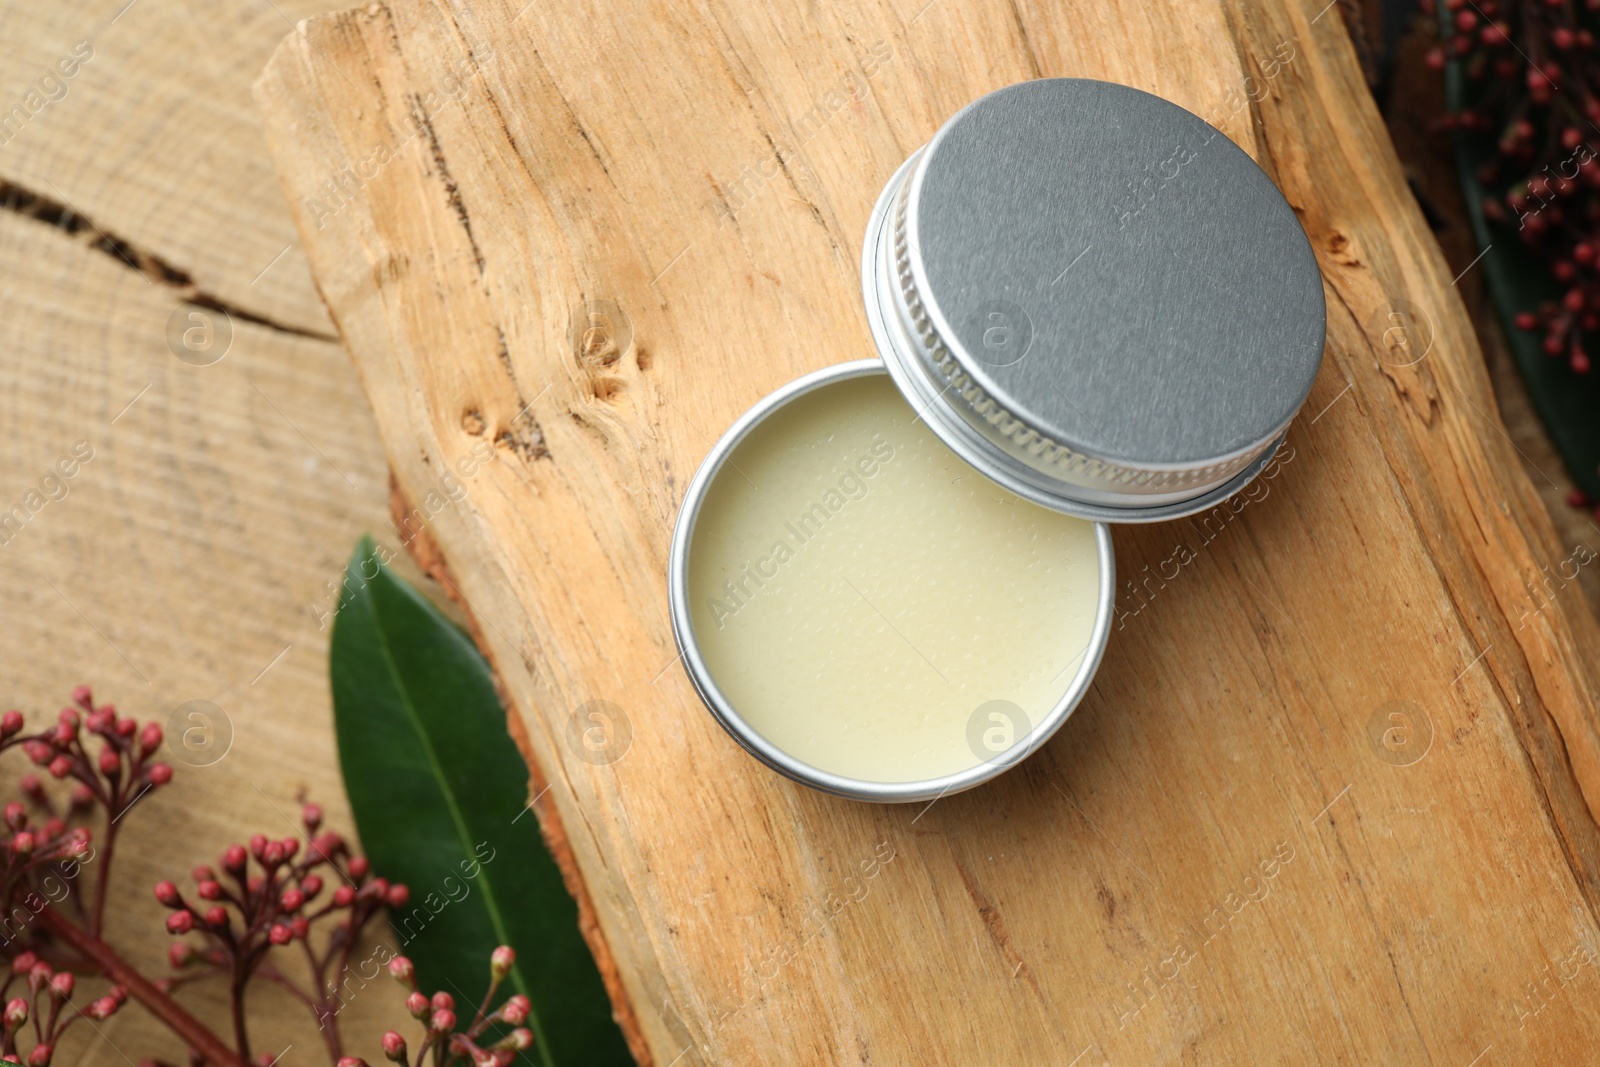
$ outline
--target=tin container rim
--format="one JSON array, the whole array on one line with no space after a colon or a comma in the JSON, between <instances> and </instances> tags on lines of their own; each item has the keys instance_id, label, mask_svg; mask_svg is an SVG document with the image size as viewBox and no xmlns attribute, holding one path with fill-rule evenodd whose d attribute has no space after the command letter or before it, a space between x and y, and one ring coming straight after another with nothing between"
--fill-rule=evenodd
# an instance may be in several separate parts
<instances>
[{"instance_id":1,"label":"tin container rim","mask_svg":"<svg viewBox=\"0 0 1600 1067\"><path fill-rule=\"evenodd\" d=\"M1237 473L1197 494L1142 503L1140 496L1102 491L1097 501L1094 493L1052 479L1020 462L978 432L944 395L949 387L939 388L929 378L899 315L893 295L895 273L892 249L894 202L906 185L914 196L916 180L934 148L956 120L988 96L969 103L943 124L928 143L912 152L886 182L870 214L863 242L861 269L862 296L873 342L898 388L935 434L960 457L981 474L1027 500L1051 510L1099 522L1118 523L1154 523L1194 515L1217 506L1249 485L1271 460L1285 438L1294 415L1265 440L1216 458L1218 463L1256 451L1256 455ZM919 264L913 261L912 270L923 288L928 284ZM1146 465L1154 469L1173 465Z\"/></svg>"},{"instance_id":2,"label":"tin container rim","mask_svg":"<svg viewBox=\"0 0 1600 1067\"><path fill-rule=\"evenodd\" d=\"M1042 746L1070 716L1088 690L1109 640L1115 597L1115 559L1109 529L1104 522L1094 522L1099 577L1095 621L1079 667L1057 702L1025 738L995 757L959 772L932 779L907 782L878 782L834 774L801 761L767 740L741 715L717 685L699 647L691 615L688 590L688 561L696 523L710 487L735 449L763 420L799 397L838 382L887 372L883 361L868 358L835 365L803 375L769 393L738 418L708 453L688 486L673 533L669 557L669 612L675 641L690 680L705 706L740 746L772 770L819 791L851 799L887 803L932 800L977 786L1013 767Z\"/></svg>"}]
</instances>

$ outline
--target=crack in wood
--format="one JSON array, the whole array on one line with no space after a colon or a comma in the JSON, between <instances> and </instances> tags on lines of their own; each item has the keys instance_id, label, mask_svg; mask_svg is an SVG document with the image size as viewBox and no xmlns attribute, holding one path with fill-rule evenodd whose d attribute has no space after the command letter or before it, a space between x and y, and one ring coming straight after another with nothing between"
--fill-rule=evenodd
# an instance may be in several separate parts
<instances>
[{"instance_id":1,"label":"crack in wood","mask_svg":"<svg viewBox=\"0 0 1600 1067\"><path fill-rule=\"evenodd\" d=\"M37 221L83 240L88 248L106 255L122 266L140 273L149 281L175 290L185 302L224 313L232 319L252 323L280 333L328 342L340 342L336 335L294 326L228 302L201 289L190 273L157 255L106 229L66 204L16 183L0 179L0 210Z\"/></svg>"}]
</instances>

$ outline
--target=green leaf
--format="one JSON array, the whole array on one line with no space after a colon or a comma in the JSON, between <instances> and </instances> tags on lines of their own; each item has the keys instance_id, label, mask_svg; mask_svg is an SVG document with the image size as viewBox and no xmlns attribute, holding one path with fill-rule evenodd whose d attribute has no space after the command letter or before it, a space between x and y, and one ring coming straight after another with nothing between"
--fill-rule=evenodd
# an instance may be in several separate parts
<instances>
[{"instance_id":1,"label":"green leaf","mask_svg":"<svg viewBox=\"0 0 1600 1067\"><path fill-rule=\"evenodd\" d=\"M1516 363L1538 413L1576 485L1593 499L1600 499L1600 374L1578 375L1563 360L1544 354L1541 335L1517 329L1513 319L1521 311L1536 311L1541 303L1559 301L1565 290L1552 275L1549 264L1532 254L1511 226L1489 222L1481 210L1486 191L1477 176L1480 168L1495 155L1494 135L1457 132L1452 135L1455 162L1476 242L1485 251L1479 268L1485 272L1488 289ZM1446 101L1451 113L1468 106L1471 87L1460 63L1453 60L1446 69ZM1440 18L1447 20L1454 16L1440 3ZM1444 39L1449 40L1450 31L1445 21Z\"/></svg>"},{"instance_id":2,"label":"green leaf","mask_svg":"<svg viewBox=\"0 0 1600 1067\"><path fill-rule=\"evenodd\" d=\"M529 772L511 739L488 665L464 632L380 564L372 539L363 537L349 564L331 643L330 665L340 763L360 837L374 871L411 888L410 903L389 916L400 951L414 961L422 990L451 992L465 1021L487 991L489 954L500 943L514 947L518 961L506 985L530 997L536 1045L527 1055L545 1066L633 1064L593 959L579 932L576 906L528 808Z\"/></svg>"}]
</instances>

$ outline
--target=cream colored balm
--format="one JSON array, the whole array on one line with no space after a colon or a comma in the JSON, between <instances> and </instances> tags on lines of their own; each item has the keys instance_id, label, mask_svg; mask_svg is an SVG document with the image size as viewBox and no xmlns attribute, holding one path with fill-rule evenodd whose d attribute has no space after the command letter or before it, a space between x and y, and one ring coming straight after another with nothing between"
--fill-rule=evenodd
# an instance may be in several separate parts
<instances>
[{"instance_id":1,"label":"cream colored balm","mask_svg":"<svg viewBox=\"0 0 1600 1067\"><path fill-rule=\"evenodd\" d=\"M843 777L878 783L922 782L967 771L1039 739L1032 731L1061 703L1090 654L1102 585L1095 523L1035 506L976 472L928 430L885 374L838 380L796 397L767 415L737 444L706 491L688 548L687 589L695 639L713 682L731 707L768 742L811 767Z\"/></svg>"}]
</instances>

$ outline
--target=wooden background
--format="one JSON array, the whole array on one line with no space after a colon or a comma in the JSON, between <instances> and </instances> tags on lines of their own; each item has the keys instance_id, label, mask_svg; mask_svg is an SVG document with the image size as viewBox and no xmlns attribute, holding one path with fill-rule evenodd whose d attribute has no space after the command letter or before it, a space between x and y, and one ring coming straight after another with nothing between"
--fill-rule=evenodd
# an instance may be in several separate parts
<instances>
[{"instance_id":1,"label":"wooden background","mask_svg":"<svg viewBox=\"0 0 1600 1067\"><path fill-rule=\"evenodd\" d=\"M542 738L591 889L660 1063L855 1061L1012 1062L1587 1062L1597 978L1573 951L1595 948L1592 824L1562 746L1581 756L1593 638L1573 589L1539 614L1537 640L1515 627L1542 576L1589 534L1578 512L1553 541L1517 468L1555 502L1559 470L1504 374L1515 454L1504 440L1448 283L1476 254L1458 242L1443 266L1399 183L1334 10L1307 3L1267 21L1253 4L1021 6L1021 18L952 0L743 26L725 10L602 18L546 0L522 15L481 5L490 48L517 42L518 66L551 71L513 113L551 128L533 173L561 212L583 214L591 176L556 170L597 156L632 183L653 166L684 187L682 219L640 203L630 224L551 240L584 282L517 311L544 351L514 350L558 382L532 409L551 422L608 410L570 379L567 308L597 293L628 308L638 343L612 378L635 386L654 357L673 385L620 399L631 425L667 436L637 476L662 482L651 522L664 523L689 472L729 418L791 373L863 354L869 343L855 307L855 253L870 200L894 163L972 94L1041 71L1116 77L1207 112L1288 32L1302 48L1268 98L1222 125L1288 189L1317 245L1330 286L1331 357L1307 415L1334 398L1271 500L1250 508L1119 635L1092 699L1040 758L1005 782L927 812L855 809L768 780L709 725L675 669L644 685L669 660L592 672L631 653L602 603L588 641L554 648L531 627L490 647L573 661L630 712L636 746L613 768L574 765L563 740ZM79 680L147 718L205 698L233 720L233 750L215 766L189 769L131 825L114 931L156 970L167 941L147 886L251 831L277 832L304 787L347 824L327 720L326 636L313 613L359 532L385 529L386 461L354 369L336 343L269 165L247 88L294 21L337 5L293 0L114 0L70 5L0 3L0 100L8 109L79 41L93 40L94 58L0 153L2 316L0 498L8 509L81 439L96 457L0 554L6 703L47 714ZM811 108L864 83L867 90L802 146L795 175L751 190L734 252L716 244L716 185L735 186ZM1445 321L1427 376L1380 369L1364 313L1400 297ZM179 363L164 341L170 313L193 297L236 312L236 347L211 368ZM1422 761L1397 768L1379 760L1363 732L1376 702L1399 696L1428 710L1435 736ZM1281 840L1296 854L1172 982L1166 958ZM180 1054L159 1029L131 1010L65 1053L101 1064ZM1167 558L1182 529L1116 534L1123 571ZM350 1006L353 1044L370 1052L400 1006L378 994ZM265 1048L308 1039L293 1004L267 996ZM659 122L596 136L615 92ZM537 737L565 719L560 699L531 700L525 677L518 696ZM645 244L674 225L708 238L705 258ZM477 505L445 541L467 578ZM428 158L406 164L420 205L440 211ZM870 882L843 878L882 843L896 851ZM818 351L810 301L845 325ZM580 557L555 575L579 585L608 566ZM881 40L893 55L870 79L855 62ZM320 72L337 107L357 101L328 63ZM634 626L666 642L659 601ZM201 1014L222 1011L221 997L184 993ZM680 79L685 88L653 105L641 96ZM284 1063L317 1061L311 1045L288 1050ZM643 538L664 555L664 524Z\"/></svg>"},{"instance_id":2,"label":"wooden background","mask_svg":"<svg viewBox=\"0 0 1600 1067\"><path fill-rule=\"evenodd\" d=\"M1600 757L1593 707L1600 636L1575 587L1546 596L1542 579L1575 549L1557 539L1503 427L1451 272L1416 209L1333 5L1257 2L1006 4L967 0L857 5L660 5L396 1L309 22L277 52L258 88L277 165L321 290L360 370L391 465L414 500L483 434L504 454L432 528L516 704L632 1011L656 1063L1579 1062L1595 1047ZM1271 494L1208 537L1184 523L1115 532L1122 575L1158 568L1183 541L1199 556L1124 621L1086 703L1041 754L997 783L929 807L869 807L819 796L764 772L715 728L673 660L663 579L669 531L683 483L722 428L758 397L800 373L871 351L858 298L857 251L871 202L892 169L958 107L988 89L1040 74L1104 76L1162 94L1213 120L1268 168L1305 224L1326 277L1329 355ZM574 710L596 699L618 706L632 733L615 763L585 761L568 737ZM598 352L574 343L573 323L599 300L625 312L632 344ZM1416 348L1394 348L1390 314L1407 315ZM1381 740L1395 713L1412 731L1398 753Z\"/></svg>"},{"instance_id":3,"label":"wooden background","mask_svg":"<svg viewBox=\"0 0 1600 1067\"><path fill-rule=\"evenodd\" d=\"M44 107L0 151L0 423L0 500L8 511L82 440L95 457L0 550L0 661L6 668L0 703L51 717L80 681L128 712L162 720L188 700L212 701L232 723L232 751L211 766L178 768L174 784L127 816L110 932L151 974L166 974L164 914L149 889L255 832L290 834L302 790L325 805L332 826L351 826L333 748L326 660L328 634L314 612L362 531L384 532L389 476L355 373L315 292L263 145L248 86L295 20L332 5L290 0L218 5L170 0L0 4L0 97L6 111L82 40L94 50L60 99ZM149 1055L185 1063L183 1048L137 1008L93 1029L79 1025L57 1061L127 1065ZM233 309L233 349L217 364L200 368L177 360L165 341L169 316L194 298ZM303 1010L268 986L259 992L257 1047L305 1064L323 1059L314 1024ZM406 1016L396 991L373 986L343 1013L351 1044L375 1060L381 1031ZM194 988L180 997L211 1022L226 1025L225 990ZM21 759L4 766L8 796Z\"/></svg>"}]
</instances>

